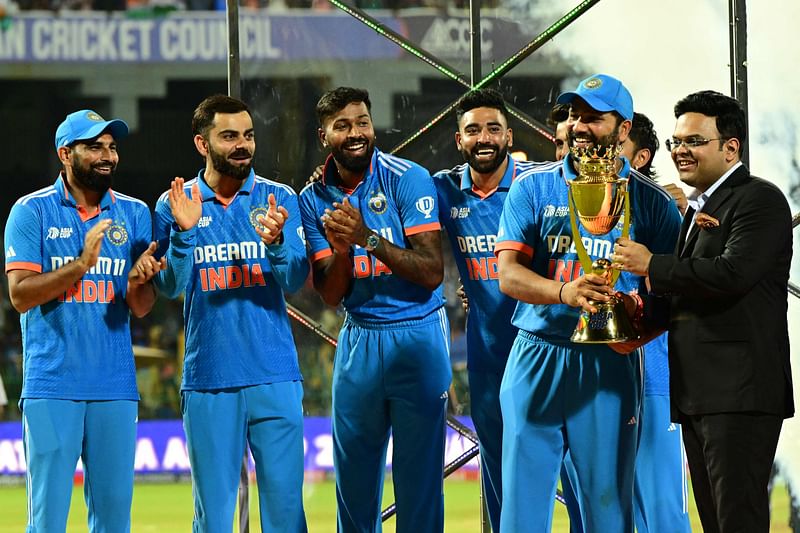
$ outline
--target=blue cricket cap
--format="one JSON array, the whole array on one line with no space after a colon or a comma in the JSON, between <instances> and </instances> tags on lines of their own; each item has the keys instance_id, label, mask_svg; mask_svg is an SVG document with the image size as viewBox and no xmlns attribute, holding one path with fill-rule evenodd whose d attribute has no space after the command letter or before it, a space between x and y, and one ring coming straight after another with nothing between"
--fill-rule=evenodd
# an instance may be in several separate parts
<instances>
[{"instance_id":1,"label":"blue cricket cap","mask_svg":"<svg viewBox=\"0 0 800 533\"><path fill-rule=\"evenodd\" d=\"M557 99L558 104L569 104L578 96L595 110L602 112L617 111L625 120L632 120L634 115L633 100L630 93L620 80L605 74L596 74L581 81L576 90L562 93Z\"/></svg>"},{"instance_id":2,"label":"blue cricket cap","mask_svg":"<svg viewBox=\"0 0 800 533\"><path fill-rule=\"evenodd\" d=\"M56 130L55 139L55 149L69 145L76 141L95 139L108 130L114 139L118 140L127 136L129 132L128 126L123 120L115 119L108 121L92 110L85 109L69 114Z\"/></svg>"}]
</instances>

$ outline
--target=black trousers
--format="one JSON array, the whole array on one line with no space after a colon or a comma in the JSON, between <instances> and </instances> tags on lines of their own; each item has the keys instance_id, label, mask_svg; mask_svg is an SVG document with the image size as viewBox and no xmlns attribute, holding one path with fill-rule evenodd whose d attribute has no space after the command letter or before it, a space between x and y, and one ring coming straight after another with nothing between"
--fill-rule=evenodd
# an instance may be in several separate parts
<instances>
[{"instance_id":1,"label":"black trousers","mask_svg":"<svg viewBox=\"0 0 800 533\"><path fill-rule=\"evenodd\" d=\"M730 413L695 415L679 414L694 495L704 533L769 533L769 502L768 485L783 417L762 413Z\"/></svg>"}]
</instances>

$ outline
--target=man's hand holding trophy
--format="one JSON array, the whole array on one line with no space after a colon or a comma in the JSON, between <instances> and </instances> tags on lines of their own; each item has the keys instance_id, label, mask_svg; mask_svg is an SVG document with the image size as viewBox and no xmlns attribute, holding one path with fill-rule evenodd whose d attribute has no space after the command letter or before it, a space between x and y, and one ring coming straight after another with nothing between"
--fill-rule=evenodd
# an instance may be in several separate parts
<instances>
[{"instance_id":1,"label":"man's hand holding trophy","mask_svg":"<svg viewBox=\"0 0 800 533\"><path fill-rule=\"evenodd\" d=\"M628 180L617 175L618 158L621 147L572 148L572 154L578 165L578 176L569 182L569 214L574 244L584 272L598 275L606 278L612 288L620 274L619 270L611 269L611 262L604 257L592 260L583 242L579 226L583 227L591 235L607 235L622 220L622 238L628 239L630 232L631 210L628 192ZM626 300L637 307L630 312L626 309L624 294L616 293L606 301L588 301L589 305L596 311L582 310L571 340L577 343L623 343L637 340L639 336L633 324L641 313L641 299L635 294Z\"/></svg>"}]
</instances>

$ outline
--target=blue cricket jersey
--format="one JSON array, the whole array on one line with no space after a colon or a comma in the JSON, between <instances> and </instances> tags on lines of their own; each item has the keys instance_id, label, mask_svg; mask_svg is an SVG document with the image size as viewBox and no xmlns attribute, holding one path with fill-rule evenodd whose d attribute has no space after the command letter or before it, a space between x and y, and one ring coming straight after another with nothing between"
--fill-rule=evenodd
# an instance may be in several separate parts
<instances>
[{"instance_id":1,"label":"blue cricket jersey","mask_svg":"<svg viewBox=\"0 0 800 533\"><path fill-rule=\"evenodd\" d=\"M583 271L573 244L569 217L567 181L576 178L570 155L562 161L543 166L540 170L517 180L512 184L501 217L496 252L507 249L516 250L531 257L531 269L542 277L559 281L570 281L581 276ZM682 220L670 195L652 180L630 168L629 162L623 158L624 165L618 175L629 180L629 199L631 203L632 220L630 226L630 239L647 246L653 254L673 253ZM549 341L568 342L577 322L580 310L563 304L547 305L519 302L515 310L512 323L516 326ZM607 235L590 235L581 225L582 242L591 258L607 257L611 255L615 239L620 238L623 222L622 218ZM624 292L635 290L643 294L647 293L643 278L623 271L614 288Z\"/></svg>"},{"instance_id":2,"label":"blue cricket jersey","mask_svg":"<svg viewBox=\"0 0 800 533\"><path fill-rule=\"evenodd\" d=\"M322 179L305 187L300 194L301 213L312 262L332 255L333 251L325 237L321 218L326 209L332 209L333 202L342 202L345 197L360 211L365 225L379 232L385 239L402 248L410 247L406 237L423 232L440 230L435 189L428 171L417 164L382 152L376 148L372 157L370 166L363 179L351 192L338 186L338 172L331 156L326 162ZM444 306L440 287L433 291L394 275L388 267L359 246L353 246L353 282L343 301L344 307L356 320L381 323L420 319Z\"/></svg>"},{"instance_id":3,"label":"blue cricket jersey","mask_svg":"<svg viewBox=\"0 0 800 533\"><path fill-rule=\"evenodd\" d=\"M150 210L144 202L111 190L102 195L98 212L90 213L76 203L66 186L65 179L61 174L52 185L22 197L13 206L5 229L6 271L21 270L49 273L78 258L83 250L86 233L103 218L113 220L101 245L98 262L72 288L53 300L20 314L23 351L23 399L39 398L74 400L139 400L129 325L129 309L125 300L129 270L149 244L152 231Z\"/></svg>"},{"instance_id":4,"label":"blue cricket jersey","mask_svg":"<svg viewBox=\"0 0 800 533\"><path fill-rule=\"evenodd\" d=\"M513 180L534 171L538 164L526 161L516 161L507 155L507 168L496 189L485 195L473 185L469 165L465 163L448 170L440 171L433 176L437 191L439 206L439 218L449 239L461 280L470 303L466 329L468 369L472 371L502 374L518 329L510 323L517 301L501 293L499 287L497 261L494 251L500 217L505 199Z\"/></svg>"},{"instance_id":5,"label":"blue cricket jersey","mask_svg":"<svg viewBox=\"0 0 800 533\"><path fill-rule=\"evenodd\" d=\"M161 251L168 245L179 248L166 268L156 279L157 285L168 296L175 297L185 289L184 313L186 344L182 390L214 390L296 380L301 379L295 346L287 314L283 291L294 292L305 282L309 270L296 195L290 187L258 176L252 171L232 200L226 205L205 182L202 169L196 178L185 183L184 188L189 197L193 183L198 183L202 200L202 215L196 227L181 232L174 222L165 192L156 204L156 237ZM282 244L264 245L255 230L258 217L267 213L269 193L275 194L277 205L286 207L289 215L282 232Z\"/></svg>"}]
</instances>

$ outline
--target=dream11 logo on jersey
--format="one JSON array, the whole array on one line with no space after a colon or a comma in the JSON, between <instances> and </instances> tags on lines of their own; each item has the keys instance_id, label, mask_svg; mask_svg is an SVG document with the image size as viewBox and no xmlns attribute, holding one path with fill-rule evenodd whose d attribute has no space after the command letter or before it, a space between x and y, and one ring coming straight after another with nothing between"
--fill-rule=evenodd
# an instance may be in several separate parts
<instances>
[{"instance_id":1,"label":"dream11 logo on jersey","mask_svg":"<svg viewBox=\"0 0 800 533\"><path fill-rule=\"evenodd\" d=\"M435 203L432 196L425 196L420 198L416 201L415 206L418 211L423 214L425 219L431 218L432 211L435 207Z\"/></svg>"}]
</instances>

